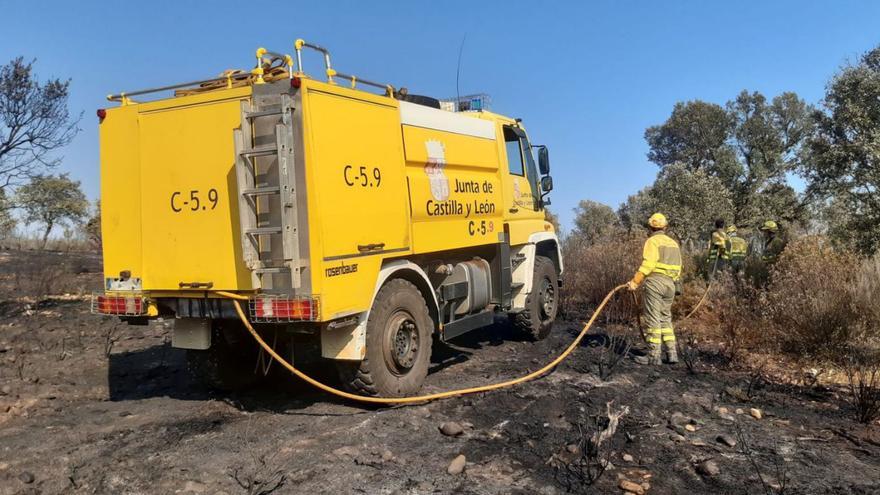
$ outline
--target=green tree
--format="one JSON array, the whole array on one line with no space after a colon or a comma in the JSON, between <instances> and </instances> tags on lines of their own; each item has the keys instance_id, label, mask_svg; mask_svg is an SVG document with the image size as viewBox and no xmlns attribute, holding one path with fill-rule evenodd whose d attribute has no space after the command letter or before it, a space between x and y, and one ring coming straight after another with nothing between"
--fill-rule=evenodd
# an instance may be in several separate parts
<instances>
[{"instance_id":1,"label":"green tree","mask_svg":"<svg viewBox=\"0 0 880 495\"><path fill-rule=\"evenodd\" d=\"M795 169L798 153L809 131L810 125L809 115L810 107L794 93L787 92L777 96L769 103L761 93L743 91L732 101L727 103L727 109L734 123L732 137L739 161L741 174L727 183L731 190L735 207L734 222L753 225L770 218L790 223L802 219L803 212L794 190L786 184L786 173Z\"/></svg>"},{"instance_id":2,"label":"green tree","mask_svg":"<svg viewBox=\"0 0 880 495\"><path fill-rule=\"evenodd\" d=\"M733 127L732 118L725 109L719 105L698 100L676 103L669 118L662 124L649 127L645 132L645 138L649 146L648 159L662 167L680 163L690 170L703 170L713 175L724 177L739 174L738 170L729 170L737 164L732 149L728 143Z\"/></svg>"},{"instance_id":3,"label":"green tree","mask_svg":"<svg viewBox=\"0 0 880 495\"><path fill-rule=\"evenodd\" d=\"M98 249L100 249L102 245L101 204L100 200L97 200L94 206L92 215L84 226L84 231L88 240Z\"/></svg>"},{"instance_id":4,"label":"green tree","mask_svg":"<svg viewBox=\"0 0 880 495\"><path fill-rule=\"evenodd\" d=\"M786 172L793 169L799 151L810 129L810 107L794 93L784 93L768 101L761 93L744 91L723 106L697 100L676 104L669 119L662 124L648 128L644 134L649 147L648 158L661 167L661 174L666 168L677 165L689 172L701 171L705 177L718 179L719 195L731 199L733 206L732 215L727 219L741 225L757 225L769 218L791 222L804 219L804 212L793 189L786 184ZM728 216L728 211L710 212L707 217Z\"/></svg>"},{"instance_id":5,"label":"green tree","mask_svg":"<svg viewBox=\"0 0 880 495\"><path fill-rule=\"evenodd\" d=\"M11 202L4 191L0 188L0 239L5 239L10 237L16 226L16 222L11 213L12 209L11 206Z\"/></svg>"},{"instance_id":6,"label":"green tree","mask_svg":"<svg viewBox=\"0 0 880 495\"><path fill-rule=\"evenodd\" d=\"M628 197L626 201L619 206L617 213L623 227L631 231L638 228L647 227L647 222L650 215L657 211L655 208L656 203L652 195L653 186L649 186Z\"/></svg>"},{"instance_id":7,"label":"green tree","mask_svg":"<svg viewBox=\"0 0 880 495\"><path fill-rule=\"evenodd\" d=\"M43 223L44 231L42 239L42 248L45 249L50 233L55 226L80 223L88 214L89 203L81 189L79 182L71 180L66 173L59 175L38 175L31 178L30 182L20 187L17 192L18 200L25 214L24 221L28 223Z\"/></svg>"},{"instance_id":8,"label":"green tree","mask_svg":"<svg viewBox=\"0 0 880 495\"><path fill-rule=\"evenodd\" d=\"M589 244L593 244L599 239L619 229L621 225L618 217L614 210L609 206L592 200L581 200L576 208L573 209L575 215L573 235L578 236L585 240Z\"/></svg>"},{"instance_id":9,"label":"green tree","mask_svg":"<svg viewBox=\"0 0 880 495\"><path fill-rule=\"evenodd\" d=\"M807 194L811 199L831 202L846 214L836 228L838 239L851 244L863 253L875 253L880 247L880 147L880 45L862 56L857 63L845 66L833 77L827 88L823 103L823 110L812 113L815 126L807 141L802 157L800 170L808 182Z\"/></svg>"},{"instance_id":10,"label":"green tree","mask_svg":"<svg viewBox=\"0 0 880 495\"><path fill-rule=\"evenodd\" d=\"M707 234L707 225L711 225L716 218L732 219L734 208L730 193L724 186L720 179L701 169L693 170L683 164L673 164L662 170L653 185L628 198L627 202L620 206L619 214L626 227L631 228L645 225L649 216L655 212L661 212L668 217L670 224L669 230L683 241L696 242Z\"/></svg>"},{"instance_id":11,"label":"green tree","mask_svg":"<svg viewBox=\"0 0 880 495\"><path fill-rule=\"evenodd\" d=\"M53 157L53 153L70 142L79 130L77 126L81 116L71 116L68 109L69 80L51 79L41 83L33 70L33 62L26 63L20 56L0 68L0 190L6 191L9 187L21 184L40 171L58 164L59 158Z\"/></svg>"}]
</instances>

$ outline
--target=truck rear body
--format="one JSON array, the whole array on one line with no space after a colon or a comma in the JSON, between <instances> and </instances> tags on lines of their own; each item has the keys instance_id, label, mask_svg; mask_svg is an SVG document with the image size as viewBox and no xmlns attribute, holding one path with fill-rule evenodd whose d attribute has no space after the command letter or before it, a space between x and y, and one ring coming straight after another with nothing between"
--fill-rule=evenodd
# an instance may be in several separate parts
<instances>
[{"instance_id":1,"label":"truck rear body","mask_svg":"<svg viewBox=\"0 0 880 495\"><path fill-rule=\"evenodd\" d=\"M506 230L513 245L528 242L520 233L545 230L543 212L534 210L533 181L504 173L502 124L513 122L493 115L462 115L306 79L292 95L294 120L302 123L302 134L294 134L294 167L305 182L295 212L303 221L298 233L300 252L311 254L292 261L303 277L299 286L270 287L273 292L296 296L309 296L320 300L319 322L367 310L382 260L496 243ZM250 292L264 288L252 282L251 270L244 261L233 134L241 125L241 104L252 100L253 92L288 92L285 82L191 95L110 109L101 125L102 196L105 268L108 278L125 271L140 279L143 292L173 297L203 297L202 289ZM273 237L261 239L261 256L271 255ZM252 149L268 145L265 140L251 143ZM517 206L526 211L510 213Z\"/></svg>"}]
</instances>

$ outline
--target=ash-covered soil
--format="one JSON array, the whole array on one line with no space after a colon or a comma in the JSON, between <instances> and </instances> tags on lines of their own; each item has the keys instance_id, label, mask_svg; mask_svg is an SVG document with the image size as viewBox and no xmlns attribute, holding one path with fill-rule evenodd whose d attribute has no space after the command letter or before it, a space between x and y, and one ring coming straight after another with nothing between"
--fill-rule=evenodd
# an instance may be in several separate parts
<instances>
[{"instance_id":1,"label":"ash-covered soil","mask_svg":"<svg viewBox=\"0 0 880 495\"><path fill-rule=\"evenodd\" d=\"M490 494L623 493L622 484L637 493L880 493L880 434L877 426L858 426L850 420L848 407L835 390L755 381L749 391L750 373L702 364L699 373L690 374L685 366L642 367L625 358L606 381L598 379L597 363L607 351L599 331L549 376L514 388L409 407L377 408L339 401L281 374L245 394L221 394L209 391L188 377L183 352L169 347L170 336L163 326L136 327L89 314L88 302L68 296L33 304L4 304L0 337L0 494L35 493L368 493L372 494L459 493ZM572 340L576 325L560 322L549 339L536 343L521 341L500 325L463 337L453 345L437 349L426 393L494 382L525 374L553 358ZM628 406L613 437L601 446L600 455L611 463L591 486L587 438L606 426L608 402L613 412ZM462 474L447 474L450 463L461 454L467 459ZM314 371L322 379L335 384L333 373ZM100 283L100 275L91 270L92 283Z\"/></svg>"}]
</instances>

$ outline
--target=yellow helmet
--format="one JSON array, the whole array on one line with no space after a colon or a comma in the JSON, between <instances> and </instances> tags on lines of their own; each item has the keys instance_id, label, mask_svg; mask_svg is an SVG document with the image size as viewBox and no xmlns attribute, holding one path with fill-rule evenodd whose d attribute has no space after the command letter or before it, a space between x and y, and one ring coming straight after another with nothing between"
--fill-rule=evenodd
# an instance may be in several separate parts
<instances>
[{"instance_id":1,"label":"yellow helmet","mask_svg":"<svg viewBox=\"0 0 880 495\"><path fill-rule=\"evenodd\" d=\"M731 225L727 227L726 232L729 233L735 233L737 232L737 228L735 225Z\"/></svg>"},{"instance_id":2,"label":"yellow helmet","mask_svg":"<svg viewBox=\"0 0 880 495\"><path fill-rule=\"evenodd\" d=\"M666 216L661 213L655 213L648 219L648 225L653 228L662 229L667 227L668 223Z\"/></svg>"},{"instance_id":3,"label":"yellow helmet","mask_svg":"<svg viewBox=\"0 0 880 495\"><path fill-rule=\"evenodd\" d=\"M760 230L764 231L777 232L778 230L778 226L776 222L772 220L768 220L764 222L764 223L760 229Z\"/></svg>"}]
</instances>

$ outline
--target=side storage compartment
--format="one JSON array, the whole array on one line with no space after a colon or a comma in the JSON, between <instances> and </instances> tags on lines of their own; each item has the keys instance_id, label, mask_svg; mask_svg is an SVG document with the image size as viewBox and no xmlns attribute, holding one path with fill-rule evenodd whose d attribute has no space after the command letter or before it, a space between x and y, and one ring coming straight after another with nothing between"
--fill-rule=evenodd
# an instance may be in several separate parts
<instances>
[{"instance_id":1,"label":"side storage compartment","mask_svg":"<svg viewBox=\"0 0 880 495\"><path fill-rule=\"evenodd\" d=\"M382 259L391 256L402 256L411 253L411 247L407 185L405 176L399 117L395 100L340 88L333 88L334 93L303 84L303 101L305 112L306 169L309 176L309 234L313 264L312 279L314 291L321 299L321 319L325 321L346 316L369 309Z\"/></svg>"}]
</instances>

